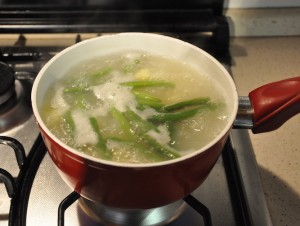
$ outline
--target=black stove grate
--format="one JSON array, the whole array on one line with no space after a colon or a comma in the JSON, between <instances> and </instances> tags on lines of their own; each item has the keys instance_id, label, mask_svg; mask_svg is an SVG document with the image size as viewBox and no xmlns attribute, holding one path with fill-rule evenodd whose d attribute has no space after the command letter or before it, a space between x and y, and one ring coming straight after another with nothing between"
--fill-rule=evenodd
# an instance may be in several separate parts
<instances>
[{"instance_id":1,"label":"black stove grate","mask_svg":"<svg viewBox=\"0 0 300 226\"><path fill-rule=\"evenodd\" d=\"M6 170L1 169L0 174L0 178L4 182L8 192L8 196L11 197L11 202L9 216L9 226L19 226L26 225L27 207L31 189L33 181L40 164L46 153L46 148L42 140L41 136L38 137L33 146L26 158L25 154L24 149L21 143L14 139L9 137L0 136L0 144L5 144L11 147L15 151L18 164L20 166L20 170L18 175L15 180ZM3 175L3 171L5 172Z\"/></svg>"}]
</instances>

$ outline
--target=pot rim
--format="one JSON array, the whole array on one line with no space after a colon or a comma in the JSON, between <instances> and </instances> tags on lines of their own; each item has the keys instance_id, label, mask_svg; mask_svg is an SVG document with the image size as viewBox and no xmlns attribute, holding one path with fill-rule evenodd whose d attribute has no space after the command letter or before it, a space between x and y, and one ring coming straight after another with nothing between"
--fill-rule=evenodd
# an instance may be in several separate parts
<instances>
[{"instance_id":1,"label":"pot rim","mask_svg":"<svg viewBox=\"0 0 300 226\"><path fill-rule=\"evenodd\" d=\"M200 48L189 43L178 39L163 35L159 34L148 33L130 32L127 33L109 34L85 40L73 45L66 48L58 53L47 62L40 71L36 77L32 89L31 96L33 112L36 120L39 126L51 139L62 147L68 152L72 153L74 155L93 162L117 167L136 168L154 167L168 165L183 161L187 159L191 158L204 152L210 148L218 142L232 127L234 121L236 117L238 109L238 95L237 91L236 86L230 74L220 62L211 55L205 51ZM201 148L190 153L175 159L158 162L150 163L123 163L106 160L91 156L80 152L64 143L53 134L47 127L41 117L38 110L36 97L37 95L37 91L40 81L44 74L47 70L50 65L57 60L63 55L71 50L87 43L95 41L99 39L104 39L109 38L115 36L155 36L158 38L168 39L182 44L187 46L187 47L195 49L215 64L222 72L227 79L232 89L231 90L233 94L234 99L229 101L233 102L231 113L229 111L228 121L226 125L220 133L211 141Z\"/></svg>"}]
</instances>

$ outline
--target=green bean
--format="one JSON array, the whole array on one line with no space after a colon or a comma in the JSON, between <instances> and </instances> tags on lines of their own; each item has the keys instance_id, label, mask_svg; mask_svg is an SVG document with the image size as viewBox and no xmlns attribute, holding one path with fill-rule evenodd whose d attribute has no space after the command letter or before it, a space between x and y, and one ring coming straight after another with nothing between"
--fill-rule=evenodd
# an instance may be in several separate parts
<instances>
[{"instance_id":1,"label":"green bean","mask_svg":"<svg viewBox=\"0 0 300 226\"><path fill-rule=\"evenodd\" d=\"M139 63L140 63L140 60L136 60L138 59L134 60L135 61L128 63L130 64L126 64L123 68L123 72L127 73L134 72L134 71Z\"/></svg>"},{"instance_id":2,"label":"green bean","mask_svg":"<svg viewBox=\"0 0 300 226\"><path fill-rule=\"evenodd\" d=\"M91 81L90 81L92 85L96 80L97 80L102 77L109 74L112 70L112 68L108 67L102 69L101 70L96 72L89 75L86 75L90 77ZM71 94L81 92L86 91L88 87L88 84L79 84L76 86L68 87L63 90L63 93L67 94Z\"/></svg>"},{"instance_id":3,"label":"green bean","mask_svg":"<svg viewBox=\"0 0 300 226\"><path fill-rule=\"evenodd\" d=\"M174 87L174 84L169 82L163 81L144 80L136 80L138 81L134 81L124 82L120 84L124 86L129 86L134 88L147 87Z\"/></svg>"},{"instance_id":4,"label":"green bean","mask_svg":"<svg viewBox=\"0 0 300 226\"><path fill-rule=\"evenodd\" d=\"M168 121L164 122L163 125L165 125L170 135L171 139L171 141L168 143L172 146L174 144L174 140L172 140L172 138L174 133L175 127L174 122Z\"/></svg>"},{"instance_id":5,"label":"green bean","mask_svg":"<svg viewBox=\"0 0 300 226\"><path fill-rule=\"evenodd\" d=\"M164 156L169 159L173 159L179 157L180 155L167 148L160 144L154 139L145 133L145 131L132 128L133 123L140 123L134 120L131 121L132 123L128 120L124 113L118 111L117 109L113 108L112 111L113 116L121 125L126 134L130 134L130 139L138 143L145 143L150 148L152 148L157 151ZM136 116L138 115L131 115L133 120Z\"/></svg>"},{"instance_id":6,"label":"green bean","mask_svg":"<svg viewBox=\"0 0 300 226\"><path fill-rule=\"evenodd\" d=\"M142 141L146 143L157 151L158 151L167 158L170 159L178 158L180 155L177 153L164 146L159 143L153 138L146 134L149 130L159 131L152 123L147 121L148 120L144 120L132 111L128 110L125 114L131 121L132 122L137 124L140 126L140 130L135 130L137 134L142 140Z\"/></svg>"},{"instance_id":7,"label":"green bean","mask_svg":"<svg viewBox=\"0 0 300 226\"><path fill-rule=\"evenodd\" d=\"M132 90L132 93L136 96L134 97L139 98L151 101L160 102L162 101L158 98L154 96L147 93L134 90Z\"/></svg>"},{"instance_id":8,"label":"green bean","mask_svg":"<svg viewBox=\"0 0 300 226\"><path fill-rule=\"evenodd\" d=\"M158 110L162 109L164 106L164 104L163 103L151 100L149 100L137 97L136 100L139 105L143 106L147 106L152 108Z\"/></svg>"},{"instance_id":9,"label":"green bean","mask_svg":"<svg viewBox=\"0 0 300 226\"><path fill-rule=\"evenodd\" d=\"M97 136L98 141L96 146L98 147L101 152L102 157L106 159L111 159L112 157L112 153L108 150L106 146L106 142L104 138L102 136L100 132L99 125L98 127L97 119L93 117L90 117L89 120L90 124L92 127Z\"/></svg>"},{"instance_id":10,"label":"green bean","mask_svg":"<svg viewBox=\"0 0 300 226\"><path fill-rule=\"evenodd\" d=\"M183 101L170 105L163 107L163 110L167 111L171 111L181 109L185 107L198 105L207 104L210 100L210 98L208 97L202 97L198 98L192 99L184 101Z\"/></svg>"},{"instance_id":11,"label":"green bean","mask_svg":"<svg viewBox=\"0 0 300 226\"><path fill-rule=\"evenodd\" d=\"M147 134L143 134L145 135L142 135L142 139L157 150L167 158L170 159L174 159L180 157L180 154L175 151L171 150L171 149L164 146L148 135Z\"/></svg>"},{"instance_id":12,"label":"green bean","mask_svg":"<svg viewBox=\"0 0 300 226\"><path fill-rule=\"evenodd\" d=\"M125 117L124 113L123 113L119 111L115 108L112 108L111 110L113 117L121 126L126 135L132 139L134 139L134 134L131 128L131 125L127 118Z\"/></svg>"},{"instance_id":13,"label":"green bean","mask_svg":"<svg viewBox=\"0 0 300 226\"><path fill-rule=\"evenodd\" d=\"M111 141L117 142L125 146L129 146L132 149L136 149L140 153L145 156L148 160L153 160L153 162L164 161L162 160L167 160L168 158L160 153L154 151L150 148L139 143L130 141L131 140L126 140L115 137L109 137L108 140L113 140Z\"/></svg>"},{"instance_id":14,"label":"green bean","mask_svg":"<svg viewBox=\"0 0 300 226\"><path fill-rule=\"evenodd\" d=\"M68 94L71 93L76 93L84 91L86 88L87 87L76 86L74 87L69 87L64 89L63 92L64 93Z\"/></svg>"},{"instance_id":15,"label":"green bean","mask_svg":"<svg viewBox=\"0 0 300 226\"><path fill-rule=\"evenodd\" d=\"M106 67L102 69L101 70L94 73L90 75L89 76L94 79L98 79L104 76L109 74L110 72L111 74L112 68L110 67Z\"/></svg>"},{"instance_id":16,"label":"green bean","mask_svg":"<svg viewBox=\"0 0 300 226\"><path fill-rule=\"evenodd\" d=\"M153 108L158 110L163 109L161 108L165 106L164 105L159 98L153 96L149 94L143 92L133 91L132 91L139 105L144 106L152 107Z\"/></svg>"},{"instance_id":17,"label":"green bean","mask_svg":"<svg viewBox=\"0 0 300 226\"><path fill-rule=\"evenodd\" d=\"M76 106L77 106L81 109L86 109L86 100L85 95L83 95L82 93L78 95L77 94L75 102Z\"/></svg>"},{"instance_id":18,"label":"green bean","mask_svg":"<svg viewBox=\"0 0 300 226\"><path fill-rule=\"evenodd\" d=\"M74 135L75 127L75 123L72 117L71 112L70 110L68 111L64 114L64 122L65 120L67 127L67 129L73 138Z\"/></svg>"},{"instance_id":19,"label":"green bean","mask_svg":"<svg viewBox=\"0 0 300 226\"><path fill-rule=\"evenodd\" d=\"M76 86L77 87L72 87L66 88L63 90L63 94L62 96L67 103L71 106L76 106L80 108L81 109L85 109L85 104L84 104L86 101L85 94L87 91L84 87Z\"/></svg>"},{"instance_id":20,"label":"green bean","mask_svg":"<svg viewBox=\"0 0 300 226\"><path fill-rule=\"evenodd\" d=\"M196 115L199 111L203 109L203 107L198 107L196 108L195 108L179 112L165 113L161 113L154 115L150 118L150 121L159 122L177 121L186 119Z\"/></svg>"},{"instance_id":21,"label":"green bean","mask_svg":"<svg viewBox=\"0 0 300 226\"><path fill-rule=\"evenodd\" d=\"M159 132L159 131L156 126L152 123L142 118L137 114L131 110L129 109L125 112L125 116L132 122L136 123L144 133L148 132L149 130L153 130L157 132Z\"/></svg>"}]
</instances>

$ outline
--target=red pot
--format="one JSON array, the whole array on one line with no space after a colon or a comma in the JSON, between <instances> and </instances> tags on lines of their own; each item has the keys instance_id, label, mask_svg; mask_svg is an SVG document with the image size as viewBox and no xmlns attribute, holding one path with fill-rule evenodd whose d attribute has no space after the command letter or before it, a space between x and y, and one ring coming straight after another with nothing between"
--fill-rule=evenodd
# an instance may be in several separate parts
<instances>
[{"instance_id":1,"label":"red pot","mask_svg":"<svg viewBox=\"0 0 300 226\"><path fill-rule=\"evenodd\" d=\"M110 207L137 209L146 209L163 206L181 199L195 190L205 180L218 158L221 152L236 118L238 110L239 100L234 82L229 74L217 60L202 50L192 45L176 39L160 35L140 33L125 33L116 35L108 35L81 42L64 50L49 61L39 73L34 83L32 91L32 104L34 113L49 153L61 176L70 187L86 198ZM64 144L48 130L40 116L40 108L46 91L53 81L57 80L71 67L88 58L131 49L135 49L178 58L197 67L206 74L211 77L223 87L230 111L228 123L218 136L204 147L192 153L177 159L158 163L144 164L132 164L116 163L99 159L80 153ZM250 93L250 100L246 98L244 106L246 106L246 116L241 114L242 121L236 120L236 124L244 126L245 122L257 132L262 132L275 128L285 120L296 112L300 110L299 101L299 94L295 94L298 90L300 79L296 78L273 84L267 86ZM287 106L277 105L278 92L283 95L279 100ZM270 120L274 116L279 120L277 124ZM254 107L254 116L251 115Z\"/></svg>"}]
</instances>

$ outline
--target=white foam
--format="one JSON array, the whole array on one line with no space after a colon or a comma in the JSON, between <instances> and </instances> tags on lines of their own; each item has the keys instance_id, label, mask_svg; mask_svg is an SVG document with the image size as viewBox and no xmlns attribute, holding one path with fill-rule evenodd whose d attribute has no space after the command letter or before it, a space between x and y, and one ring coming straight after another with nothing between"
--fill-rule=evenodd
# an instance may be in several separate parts
<instances>
[{"instance_id":1,"label":"white foam","mask_svg":"<svg viewBox=\"0 0 300 226\"><path fill-rule=\"evenodd\" d=\"M84 112L76 110L72 112L72 117L75 124L75 128L74 139L76 144L81 145L88 144L92 144L94 145L98 143L97 135L93 130L88 117Z\"/></svg>"},{"instance_id":2,"label":"white foam","mask_svg":"<svg viewBox=\"0 0 300 226\"><path fill-rule=\"evenodd\" d=\"M166 125L160 125L157 127L158 131L151 130L147 132L148 135L153 138L158 142L163 145L168 145L171 140L169 131Z\"/></svg>"},{"instance_id":3,"label":"white foam","mask_svg":"<svg viewBox=\"0 0 300 226\"><path fill-rule=\"evenodd\" d=\"M105 83L91 88L93 91L95 96L103 103L99 112L100 115L105 116L111 108L115 107L119 111L123 112L127 110L127 107L135 107L137 104L134 96L131 92L131 87L122 86L121 83L123 82L130 81L132 78L123 74L114 72L112 75L112 78L105 82Z\"/></svg>"},{"instance_id":4,"label":"white foam","mask_svg":"<svg viewBox=\"0 0 300 226\"><path fill-rule=\"evenodd\" d=\"M51 101L51 107L56 108L54 109L59 109L59 111L58 111L61 115L65 113L69 108L69 104L67 103L63 97L63 89L64 89L63 87L59 87L52 100Z\"/></svg>"}]
</instances>

